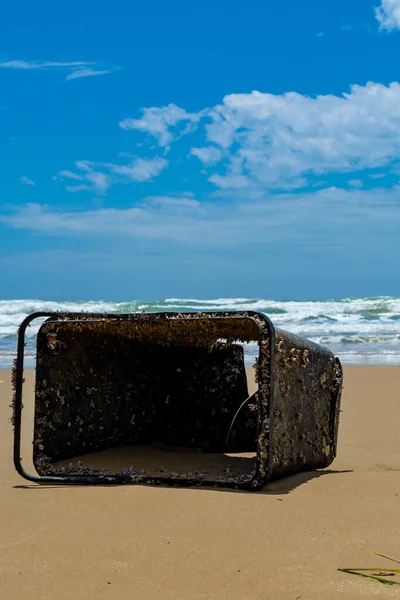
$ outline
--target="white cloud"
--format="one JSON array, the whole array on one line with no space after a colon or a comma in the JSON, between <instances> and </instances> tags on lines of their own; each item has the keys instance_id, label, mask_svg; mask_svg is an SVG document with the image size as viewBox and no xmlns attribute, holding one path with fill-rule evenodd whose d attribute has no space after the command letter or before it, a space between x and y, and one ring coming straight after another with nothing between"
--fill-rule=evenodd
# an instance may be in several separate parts
<instances>
[{"instance_id":1,"label":"white cloud","mask_svg":"<svg viewBox=\"0 0 400 600\"><path fill-rule=\"evenodd\" d=\"M66 77L66 81L90 76L102 75L106 74L111 73L111 70L96 70L89 68L81 68L73 71Z\"/></svg>"},{"instance_id":2,"label":"white cloud","mask_svg":"<svg viewBox=\"0 0 400 600\"><path fill-rule=\"evenodd\" d=\"M223 176L215 174L208 179L218 187L224 190L229 190L233 189L238 190L245 190L251 188L252 186L250 179L244 175L230 173L229 175Z\"/></svg>"},{"instance_id":3,"label":"white cloud","mask_svg":"<svg viewBox=\"0 0 400 600\"><path fill-rule=\"evenodd\" d=\"M59 212L48 207L32 204L25 206L12 216L0 217L0 221L4 221L14 227L55 235L100 235L137 236L142 238L176 240L189 242L194 234L197 238L196 231L203 239L209 228L210 223L206 220L207 212L197 201L184 197L150 197L134 207L127 209L109 209L93 210L85 212Z\"/></svg>"},{"instance_id":4,"label":"white cloud","mask_svg":"<svg viewBox=\"0 0 400 600\"><path fill-rule=\"evenodd\" d=\"M198 127L202 124L207 143L202 147L192 148L191 153L200 158L206 166L214 166L209 180L222 189L250 189L257 191L276 188L291 189L304 186L310 176L314 177L326 173L349 173L369 168L377 168L389 165L394 159L400 157L400 85L396 82L387 86L371 82L363 86L353 85L348 92L339 96L331 95L310 97L294 92L274 95L255 91L248 94L232 94L225 96L222 103L192 116L192 125ZM162 142L171 142L171 133L165 118L158 129ZM147 120L142 129L151 130ZM180 109L175 114L187 115L184 110Z\"/></svg>"},{"instance_id":5,"label":"white cloud","mask_svg":"<svg viewBox=\"0 0 400 600\"><path fill-rule=\"evenodd\" d=\"M370 82L364 86L352 85L347 93L310 97L294 92L275 94L257 92L226 95L221 103L193 114L173 104L163 107L143 108L141 119L125 119L118 124L125 130L137 130L151 135L164 150L174 141L195 129L204 141L203 145L190 148L189 153L202 161L208 180L218 188L217 193L246 193L248 198L259 198L268 190L297 190L312 185L328 173L345 174L350 181L358 178L357 173L365 169L379 169L390 166L400 159L400 85L397 81L387 85ZM135 181L150 181L169 165L165 158L159 156L151 159L136 157L126 164L120 164L80 161L76 163L77 172L68 176L68 171L61 171L57 177L80 180L81 184L67 187L71 191L91 189L104 194L112 183Z\"/></svg>"},{"instance_id":6,"label":"white cloud","mask_svg":"<svg viewBox=\"0 0 400 600\"><path fill-rule=\"evenodd\" d=\"M60 69L65 69L71 72L65 78L66 81L89 76L98 75L102 75L110 73L112 69L104 69L102 70L93 68L91 67L97 63L84 61L61 62L53 61L37 61L15 60L9 60L11 61L0 62L0 68L23 70L43 70L51 68Z\"/></svg>"},{"instance_id":7,"label":"white cloud","mask_svg":"<svg viewBox=\"0 0 400 600\"><path fill-rule=\"evenodd\" d=\"M88 191L92 189L89 185L84 184L80 184L78 185L68 185L66 186L66 190L69 192L74 193L82 191Z\"/></svg>"},{"instance_id":8,"label":"white cloud","mask_svg":"<svg viewBox=\"0 0 400 600\"><path fill-rule=\"evenodd\" d=\"M394 232L400 227L399 190L383 188L372 190L328 188L314 192L268 194L256 201L231 203L199 202L189 196L158 196L145 198L139 203L127 209L101 209L82 212L63 212L52 207L33 204L20 207L11 214L0 214L0 221L13 227L51 235L97 237L101 239L105 236L132 239L164 240L210 247L271 242L281 243L298 242L312 244L314 239L320 244L326 243L326 230L335 231L335 238L342 229L353 232L355 227L359 233L362 225L370 229L379 221L387 221Z\"/></svg>"},{"instance_id":9,"label":"white cloud","mask_svg":"<svg viewBox=\"0 0 400 600\"><path fill-rule=\"evenodd\" d=\"M352 179L348 181L349 186L355 188L362 188L364 184L362 180L360 179Z\"/></svg>"},{"instance_id":10,"label":"white cloud","mask_svg":"<svg viewBox=\"0 0 400 600\"><path fill-rule=\"evenodd\" d=\"M124 165L120 165L111 163L87 161L77 161L75 165L78 171L63 170L57 173L52 179L57 181L72 180L81 181L82 183L75 185L67 185L66 188L68 192L91 191L99 195L104 195L114 183L125 183L134 181L139 182L150 181L159 175L168 165L168 161L160 156L153 159L136 158Z\"/></svg>"},{"instance_id":11,"label":"white cloud","mask_svg":"<svg viewBox=\"0 0 400 600\"><path fill-rule=\"evenodd\" d=\"M65 62L39 61L11 60L12 61L0 62L0 68L20 69L25 70L37 69L56 68L74 68L86 66L95 64L94 63L81 61Z\"/></svg>"},{"instance_id":12,"label":"white cloud","mask_svg":"<svg viewBox=\"0 0 400 600\"><path fill-rule=\"evenodd\" d=\"M381 4L375 9L375 15L379 23L379 29L384 30L392 31L395 29L400 29L400 0L381 0Z\"/></svg>"},{"instance_id":13,"label":"white cloud","mask_svg":"<svg viewBox=\"0 0 400 600\"><path fill-rule=\"evenodd\" d=\"M190 155L198 158L204 165L203 172L217 189L217 195L244 196L254 200L273 190L297 190L311 186L328 174L344 174L351 187L360 186L359 173L365 169L378 169L393 167L400 159L400 84L396 82L386 85L369 82L365 86L355 85L345 94L310 97L294 92L275 94L257 92L226 95L221 103L194 114L172 104L166 107L143 109L142 118L122 121L119 125L127 130L135 129L151 134L161 146L169 144L195 127L205 144L190 149ZM163 156L150 159L137 157L122 165L108 162L77 161L75 171L61 170L55 178L69 180L67 189L72 192L90 190L104 195L113 183L152 181L169 163ZM79 181L76 186L71 180Z\"/></svg>"},{"instance_id":14,"label":"white cloud","mask_svg":"<svg viewBox=\"0 0 400 600\"><path fill-rule=\"evenodd\" d=\"M55 176L53 176L53 180L57 180L65 178L80 180L82 180L83 176L68 170L62 170Z\"/></svg>"},{"instance_id":15,"label":"white cloud","mask_svg":"<svg viewBox=\"0 0 400 600\"><path fill-rule=\"evenodd\" d=\"M75 161L75 166L79 169L85 171L85 172L89 172L93 170L93 167L95 167L97 163L90 161L85 160Z\"/></svg>"},{"instance_id":16,"label":"white cloud","mask_svg":"<svg viewBox=\"0 0 400 600\"><path fill-rule=\"evenodd\" d=\"M69 180L82 181L82 183L77 185L67 185L66 188L69 192L89 191L89 190L98 195L105 195L111 184L111 178L109 174L95 170L96 164L88 161L76 161L75 166L83 173L76 173L69 170L63 170L57 173L57 175L53 176L53 180L60 181Z\"/></svg>"},{"instance_id":17,"label":"white cloud","mask_svg":"<svg viewBox=\"0 0 400 600\"><path fill-rule=\"evenodd\" d=\"M35 182L26 176L21 176L19 179L20 182L25 185L31 186L35 186Z\"/></svg>"},{"instance_id":18,"label":"white cloud","mask_svg":"<svg viewBox=\"0 0 400 600\"><path fill-rule=\"evenodd\" d=\"M102 172L90 171L86 173L85 178L89 183L91 183L94 191L101 195L106 193L111 184L111 179L109 175Z\"/></svg>"},{"instance_id":19,"label":"white cloud","mask_svg":"<svg viewBox=\"0 0 400 600\"><path fill-rule=\"evenodd\" d=\"M388 87L378 84L370 83L365 86L353 86L350 92L340 97L331 95L312 98L292 92L281 95L262 94L256 91L251 94L235 94L225 97L223 105L215 108L214 121L207 129L208 139L224 148L229 148L235 143L240 146L234 155L242 161L242 169L252 179L262 184L282 186L304 174L354 170L383 165L400 152L400 131L396 125L400 116L400 85L395 83Z\"/></svg>"},{"instance_id":20,"label":"white cloud","mask_svg":"<svg viewBox=\"0 0 400 600\"><path fill-rule=\"evenodd\" d=\"M130 180L142 182L151 180L159 175L163 169L164 169L168 166L168 162L165 158L157 157L153 159L136 158L127 165L121 165L107 164L107 166L114 174L125 176Z\"/></svg>"},{"instance_id":21,"label":"white cloud","mask_svg":"<svg viewBox=\"0 0 400 600\"><path fill-rule=\"evenodd\" d=\"M172 129L185 122L186 128L181 134L189 133L192 129L192 123L196 123L200 118L201 114L191 114L173 104L163 107L157 107L143 108L141 119L126 118L120 122L120 127L126 130L137 130L146 132L155 138L159 146L166 146L173 141L176 134Z\"/></svg>"},{"instance_id":22,"label":"white cloud","mask_svg":"<svg viewBox=\"0 0 400 600\"><path fill-rule=\"evenodd\" d=\"M222 156L222 152L218 147L214 146L207 146L209 147L197 148L191 148L191 154L197 157L206 165L211 165L215 164L221 160Z\"/></svg>"}]
</instances>

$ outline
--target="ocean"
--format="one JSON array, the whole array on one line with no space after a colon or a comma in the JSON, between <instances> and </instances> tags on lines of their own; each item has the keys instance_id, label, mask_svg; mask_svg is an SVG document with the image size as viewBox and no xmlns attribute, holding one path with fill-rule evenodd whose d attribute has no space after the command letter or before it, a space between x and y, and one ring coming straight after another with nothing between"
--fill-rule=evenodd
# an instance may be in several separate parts
<instances>
[{"instance_id":1,"label":"ocean","mask_svg":"<svg viewBox=\"0 0 400 600\"><path fill-rule=\"evenodd\" d=\"M269 316L275 325L296 334L328 347L340 358L343 364L400 364L400 297L372 297L322 301L283 301L241 298L207 300L185 299L169 299L151 302L121 302L117 303L97 301L81 302L57 302L34 300L0 300L0 368L10 369L16 354L17 328L26 315L37 311L54 311L128 313L141 311L152 312L177 311L181 312L245 310L260 311ZM28 329L25 366L32 369L35 365L35 337L41 322L36 320ZM250 344L245 347L246 363L253 364L257 351L257 346Z\"/></svg>"}]
</instances>

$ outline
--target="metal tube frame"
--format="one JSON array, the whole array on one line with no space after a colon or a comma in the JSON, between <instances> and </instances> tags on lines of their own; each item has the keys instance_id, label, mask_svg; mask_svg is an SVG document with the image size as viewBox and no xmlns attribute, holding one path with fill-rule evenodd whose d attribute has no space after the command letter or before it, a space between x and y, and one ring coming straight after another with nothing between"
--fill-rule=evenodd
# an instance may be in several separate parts
<instances>
[{"instance_id":1,"label":"metal tube frame","mask_svg":"<svg viewBox=\"0 0 400 600\"><path fill-rule=\"evenodd\" d=\"M218 487L253 490L261 489L269 479L272 469L270 447L270 430L273 426L273 377L272 362L274 343L274 326L266 315L253 311L232 311L218 314L209 312L195 313L177 313L179 312L113 314L42 312L33 313L24 319L18 331L17 357L14 368L14 380L15 384L13 405L14 411L14 435L13 458L15 469L23 478L31 482L41 484L105 485L120 484L148 484L181 487L195 486ZM105 475L34 475L27 472L22 466L21 453L21 429L24 361L25 333L28 326L37 318L47 318L47 321L80 322L84 323L103 320L111 321L166 320L170 319L178 321L192 319L200 320L249 319L255 323L259 332L259 344L267 342L269 359L266 371L260 356L258 372L258 388L257 451L255 473L249 481L243 482L235 481L203 480L186 478L118 475L109 476ZM270 423L263 434L260 448L260 435L266 414ZM263 393L263 380L265 372L268 372L268 394ZM267 326L261 327L260 320Z\"/></svg>"}]
</instances>

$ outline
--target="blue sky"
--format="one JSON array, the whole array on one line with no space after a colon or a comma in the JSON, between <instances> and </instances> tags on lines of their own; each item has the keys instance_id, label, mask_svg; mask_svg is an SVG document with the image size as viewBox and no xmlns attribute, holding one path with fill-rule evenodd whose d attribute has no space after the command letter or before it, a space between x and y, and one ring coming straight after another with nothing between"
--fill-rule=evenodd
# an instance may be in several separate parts
<instances>
[{"instance_id":1,"label":"blue sky","mask_svg":"<svg viewBox=\"0 0 400 600\"><path fill-rule=\"evenodd\" d=\"M0 156L2 171L0 194L0 298L131 300L172 297L259 297L281 299L307 299L400 294L400 189L400 0L310 0L252 1L154 2L80 3L71 0L68 4L23 1L3 7L0 28Z\"/></svg>"}]
</instances>

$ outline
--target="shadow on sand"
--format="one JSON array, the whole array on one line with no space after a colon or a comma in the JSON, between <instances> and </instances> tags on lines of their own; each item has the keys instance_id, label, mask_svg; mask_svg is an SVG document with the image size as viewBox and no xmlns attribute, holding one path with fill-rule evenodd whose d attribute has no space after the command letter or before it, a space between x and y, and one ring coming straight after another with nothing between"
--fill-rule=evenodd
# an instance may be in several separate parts
<instances>
[{"instance_id":1,"label":"shadow on sand","mask_svg":"<svg viewBox=\"0 0 400 600\"><path fill-rule=\"evenodd\" d=\"M310 472L305 472L268 483L262 490L257 491L237 490L228 488L208 486L206 485L199 487L194 486L190 487L172 487L178 491L180 489L193 490L205 492L232 493L255 495L283 496L288 494L297 488L309 482L314 479L330 475L336 475L352 473L354 470L342 470L327 469ZM57 485L37 484L28 484L14 485L14 489L32 490L61 489L67 486L71 488L84 487L93 487L91 486L83 485L63 484ZM130 485L134 487L142 484L111 484L97 485L94 487L103 488L126 487ZM149 487L154 487L160 491L173 486L146 486Z\"/></svg>"}]
</instances>

